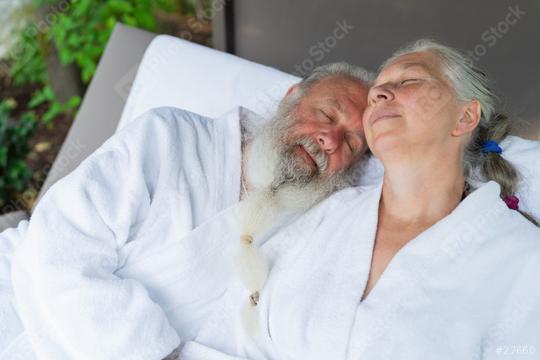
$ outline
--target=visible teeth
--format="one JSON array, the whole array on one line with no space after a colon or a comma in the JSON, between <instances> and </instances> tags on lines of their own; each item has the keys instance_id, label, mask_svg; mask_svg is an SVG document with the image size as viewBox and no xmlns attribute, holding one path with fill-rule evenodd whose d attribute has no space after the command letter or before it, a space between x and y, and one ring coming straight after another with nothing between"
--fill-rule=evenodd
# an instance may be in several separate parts
<instances>
[{"instance_id":1,"label":"visible teeth","mask_svg":"<svg viewBox=\"0 0 540 360\"><path fill-rule=\"evenodd\" d=\"M302 138L296 143L298 144L304 147L304 148L314 160L319 171L320 172L325 172L327 165L327 158L317 145L311 139L307 138Z\"/></svg>"}]
</instances>

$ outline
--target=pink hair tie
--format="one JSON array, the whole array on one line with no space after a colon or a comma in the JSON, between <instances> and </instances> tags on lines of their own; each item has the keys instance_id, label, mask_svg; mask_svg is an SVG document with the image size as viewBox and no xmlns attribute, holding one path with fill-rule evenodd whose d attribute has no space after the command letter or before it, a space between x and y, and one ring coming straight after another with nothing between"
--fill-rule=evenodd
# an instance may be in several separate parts
<instances>
[{"instance_id":1,"label":"pink hair tie","mask_svg":"<svg viewBox=\"0 0 540 360\"><path fill-rule=\"evenodd\" d=\"M511 195L504 197L503 200L510 209L514 210L518 210L519 209L518 202L519 204L519 199L515 196L514 195Z\"/></svg>"}]
</instances>

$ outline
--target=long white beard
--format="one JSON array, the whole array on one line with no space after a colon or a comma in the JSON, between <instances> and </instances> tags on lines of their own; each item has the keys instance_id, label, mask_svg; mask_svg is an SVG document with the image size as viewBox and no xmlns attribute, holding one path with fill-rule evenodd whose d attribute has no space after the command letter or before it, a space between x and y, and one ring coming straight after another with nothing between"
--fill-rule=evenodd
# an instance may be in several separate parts
<instances>
[{"instance_id":1,"label":"long white beard","mask_svg":"<svg viewBox=\"0 0 540 360\"><path fill-rule=\"evenodd\" d=\"M285 144L283 138L291 123L291 109L282 108L275 119L260 130L253 139L246 153L246 177L251 186L252 190L246 194L240 205L239 218L239 227L241 238L236 260L237 270L242 283L251 294L244 307L242 316L245 328L250 336L255 336L258 331L258 314L256 305L259 293L263 288L269 273L269 264L255 244L255 239L273 224L279 212L285 210L297 212L305 211L335 191L349 185L349 173L345 171L323 180L319 175L326 166L326 160L321 152L312 154L321 172L315 172L301 159L296 158L290 151L291 145ZM314 144L303 143L306 149Z\"/></svg>"},{"instance_id":2,"label":"long white beard","mask_svg":"<svg viewBox=\"0 0 540 360\"><path fill-rule=\"evenodd\" d=\"M327 158L313 140L305 138L299 138L291 144L286 143L285 136L294 121L292 117L292 109L281 110L275 118L256 133L246 150L245 174L246 180L252 188L251 192L271 192L271 198L279 208L301 211L306 210L335 191L350 185L352 172L347 169L323 180L322 175L327 167ZM292 148L297 144L302 146L309 151L318 167L318 171L314 172L312 168L292 152Z\"/></svg>"}]
</instances>

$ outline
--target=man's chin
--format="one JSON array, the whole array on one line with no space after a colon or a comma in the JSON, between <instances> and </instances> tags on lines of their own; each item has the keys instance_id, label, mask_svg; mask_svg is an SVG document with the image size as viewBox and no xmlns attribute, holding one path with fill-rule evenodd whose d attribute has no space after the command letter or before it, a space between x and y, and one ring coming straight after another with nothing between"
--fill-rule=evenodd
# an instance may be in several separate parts
<instances>
[{"instance_id":1,"label":"man's chin","mask_svg":"<svg viewBox=\"0 0 540 360\"><path fill-rule=\"evenodd\" d=\"M288 177L289 181L285 181L292 185L297 186L306 186L314 183L318 181L318 175L317 171L305 165L301 169L297 168L295 174L292 174Z\"/></svg>"}]
</instances>

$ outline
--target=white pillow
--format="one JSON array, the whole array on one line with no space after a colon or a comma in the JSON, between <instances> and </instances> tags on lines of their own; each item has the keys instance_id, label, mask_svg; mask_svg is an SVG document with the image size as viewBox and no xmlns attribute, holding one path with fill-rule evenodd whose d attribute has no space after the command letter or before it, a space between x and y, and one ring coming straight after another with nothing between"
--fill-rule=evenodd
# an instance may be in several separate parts
<instances>
[{"instance_id":1,"label":"white pillow","mask_svg":"<svg viewBox=\"0 0 540 360\"><path fill-rule=\"evenodd\" d=\"M211 118L215 118L236 106L244 106L265 117L272 116L280 99L284 96L289 87L301 79L270 67L265 66L219 51L166 35L160 35L153 40L147 49L138 70L119 123L118 129L149 109L164 106L170 106L185 109Z\"/></svg>"},{"instance_id":2,"label":"white pillow","mask_svg":"<svg viewBox=\"0 0 540 360\"><path fill-rule=\"evenodd\" d=\"M274 113L280 100L291 85L299 81L298 77L219 51L166 35L160 35L153 40L146 51L138 71L119 124L118 129L137 116L154 107L171 106L185 109L214 119L238 105L250 109L264 119L269 119ZM540 142L526 140L515 137L510 137L501 144L504 157L514 163L523 176L517 195L520 200L520 208L540 219ZM383 170L381 164L376 158L372 158L366 165L358 184L374 184L382 178Z\"/></svg>"},{"instance_id":3,"label":"white pillow","mask_svg":"<svg viewBox=\"0 0 540 360\"><path fill-rule=\"evenodd\" d=\"M519 208L533 215L536 219L540 220L540 141L527 140L516 136L508 136L500 145L503 151L502 156L516 167L522 177L518 184L518 188L516 196L519 198Z\"/></svg>"}]
</instances>

